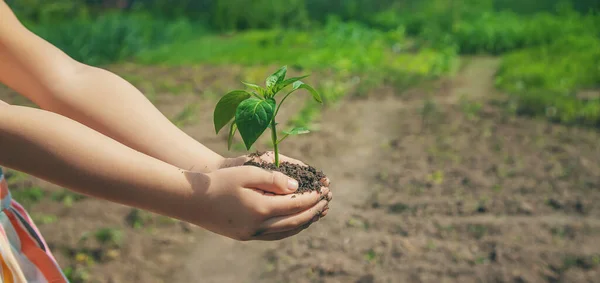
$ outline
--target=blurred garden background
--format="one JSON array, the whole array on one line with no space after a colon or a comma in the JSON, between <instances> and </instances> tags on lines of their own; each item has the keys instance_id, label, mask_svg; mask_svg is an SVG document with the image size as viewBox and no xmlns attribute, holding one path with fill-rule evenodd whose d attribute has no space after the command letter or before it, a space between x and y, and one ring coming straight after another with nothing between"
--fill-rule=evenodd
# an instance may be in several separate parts
<instances>
[{"instance_id":1,"label":"blurred garden background","mask_svg":"<svg viewBox=\"0 0 600 283\"><path fill-rule=\"evenodd\" d=\"M5 0L27 27L79 61L113 71L136 86L175 123L204 144L225 155L246 154L239 138L231 151L227 151L226 135L214 135L211 112L218 98L230 90L244 87L240 81L259 83L280 66L287 65L291 74L312 74L307 80L324 96L324 106L311 101L309 95L296 95L284 111L286 126L304 126L314 131L282 146L283 153L321 168L333 182L334 199L328 217L296 237L275 243L237 243L158 215L79 196L16 171L9 171L9 183L16 199L28 205L72 282L593 282L600 277L600 134L600 0L285 0ZM7 89L0 89L0 98L16 104L30 104ZM267 143L257 144L257 150L268 150Z\"/></svg>"}]
</instances>

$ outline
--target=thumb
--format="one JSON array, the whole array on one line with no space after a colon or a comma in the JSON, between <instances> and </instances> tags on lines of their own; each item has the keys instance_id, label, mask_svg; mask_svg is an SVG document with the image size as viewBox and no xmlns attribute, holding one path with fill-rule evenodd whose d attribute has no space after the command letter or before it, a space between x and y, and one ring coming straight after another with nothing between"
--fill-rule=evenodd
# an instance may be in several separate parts
<instances>
[{"instance_id":1,"label":"thumb","mask_svg":"<svg viewBox=\"0 0 600 283\"><path fill-rule=\"evenodd\" d=\"M295 192L298 188L299 185L297 180L291 178L280 172L274 171L270 171L253 166L241 166L247 168L245 172L241 174L242 176L242 185L248 188L252 188L276 194L289 194Z\"/></svg>"}]
</instances>

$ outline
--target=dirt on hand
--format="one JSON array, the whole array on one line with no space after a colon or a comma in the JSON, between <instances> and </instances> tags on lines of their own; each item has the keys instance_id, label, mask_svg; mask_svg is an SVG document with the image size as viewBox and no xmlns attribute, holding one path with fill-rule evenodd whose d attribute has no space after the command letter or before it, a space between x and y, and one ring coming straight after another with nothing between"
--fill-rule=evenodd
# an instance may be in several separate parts
<instances>
[{"instance_id":1,"label":"dirt on hand","mask_svg":"<svg viewBox=\"0 0 600 283\"><path fill-rule=\"evenodd\" d=\"M246 165L254 166L272 171L278 171L298 181L299 183L299 187L296 192L298 194L314 191L321 193L322 181L326 177L324 173L311 166L304 166L287 162L282 162L278 168L274 163L262 162L258 162L251 160L243 164Z\"/></svg>"}]
</instances>

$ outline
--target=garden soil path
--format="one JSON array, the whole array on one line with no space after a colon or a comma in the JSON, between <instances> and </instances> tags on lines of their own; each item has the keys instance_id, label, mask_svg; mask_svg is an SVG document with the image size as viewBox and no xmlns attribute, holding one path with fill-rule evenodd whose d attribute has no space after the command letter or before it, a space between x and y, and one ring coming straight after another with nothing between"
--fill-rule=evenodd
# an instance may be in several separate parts
<instances>
[{"instance_id":1,"label":"garden soil path","mask_svg":"<svg viewBox=\"0 0 600 283\"><path fill-rule=\"evenodd\" d=\"M368 99L346 100L339 107L329 110L324 116L320 131L288 142L283 149L284 153L304 160L318 168L323 168L333 182L334 200L330 205L330 214L298 236L278 242L237 242L207 233L200 232L202 238L191 253L183 270L178 275L176 282L191 282L198 279L204 282L402 282L406 281L425 282L451 278L470 281L506 276L505 269L471 268L475 264L489 261L489 246L477 242L493 229L514 228L514 223L526 225L535 223L566 224L575 220L569 217L512 218L501 218L491 215L457 215L452 211L460 209L461 203L473 204L475 196L467 194L466 200L447 195L434 181L425 181L419 186L417 179L431 180L426 171L433 171L426 164L409 164L412 158L417 163L424 162L417 154L428 155L417 148L413 154L401 144L419 143L426 144L438 134L408 135L405 143L401 135L419 127L419 112L426 94L416 91L406 95L375 95ZM439 108L452 108L463 99L478 100L494 94L493 77L499 62L498 58L472 58L464 69L430 96ZM429 234L458 233L465 233L464 239ZM412 194L409 190L428 190L434 193ZM390 187L389 180L407 188ZM594 227L600 227L598 221L586 219ZM526 279L527 274L523 275L516 271L514 277ZM554 247L543 252L557 251ZM525 210L532 209L525 202ZM405 215L407 210L413 210L410 215ZM422 230L439 230L430 233ZM411 132L423 132L419 129Z\"/></svg>"}]
</instances>

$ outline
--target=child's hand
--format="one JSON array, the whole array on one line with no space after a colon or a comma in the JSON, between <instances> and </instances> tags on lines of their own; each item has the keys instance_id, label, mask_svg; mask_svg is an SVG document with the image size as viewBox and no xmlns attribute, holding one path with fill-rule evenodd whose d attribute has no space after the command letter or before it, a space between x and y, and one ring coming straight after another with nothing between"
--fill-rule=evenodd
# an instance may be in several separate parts
<instances>
[{"instance_id":1,"label":"child's hand","mask_svg":"<svg viewBox=\"0 0 600 283\"><path fill-rule=\"evenodd\" d=\"M188 172L188 177L194 188L191 205L184 220L189 221L214 232L231 238L243 241L252 240L278 240L295 235L319 219L321 213L326 210L331 194L328 188L323 189L322 195L317 192L290 195L297 188L296 184L283 174L278 172L270 172L254 166L237 166L217 170L207 174Z\"/></svg>"},{"instance_id":2,"label":"child's hand","mask_svg":"<svg viewBox=\"0 0 600 283\"><path fill-rule=\"evenodd\" d=\"M222 168L226 168L238 166L242 166L248 161L252 160L256 162L262 161L265 162L274 163L274 151L268 151L259 156L255 156L245 155L234 158L227 158L223 160L219 167ZM284 155L280 154L279 156L281 162L287 162L301 165L306 167L306 164L299 160L288 157ZM321 182L322 186L329 189L330 181L328 178L324 178ZM326 216L328 212L328 208L326 208L321 214L320 219ZM331 201L331 191L329 194L329 198ZM268 194L272 194L273 193L265 192Z\"/></svg>"}]
</instances>

